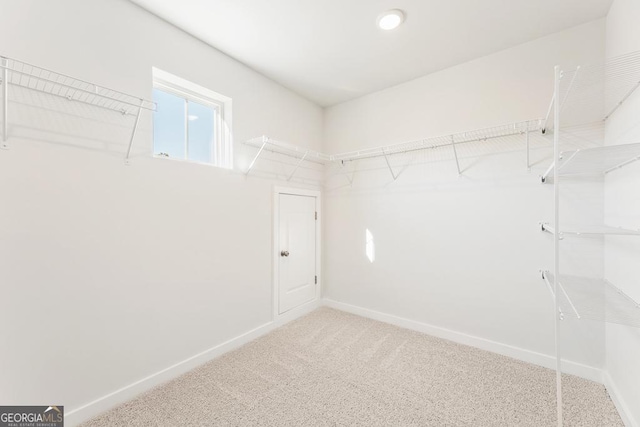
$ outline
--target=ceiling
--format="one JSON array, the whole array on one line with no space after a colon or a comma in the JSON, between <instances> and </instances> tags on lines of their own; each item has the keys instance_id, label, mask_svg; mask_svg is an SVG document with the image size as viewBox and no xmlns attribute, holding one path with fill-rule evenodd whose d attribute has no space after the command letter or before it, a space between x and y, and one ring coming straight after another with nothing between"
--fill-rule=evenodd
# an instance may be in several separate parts
<instances>
[{"instance_id":1,"label":"ceiling","mask_svg":"<svg viewBox=\"0 0 640 427\"><path fill-rule=\"evenodd\" d=\"M321 106L330 106L507 48L605 16L613 0L268 0L130 0L140 6ZM382 31L376 25L376 19L381 12L397 7L406 13L406 22L394 31Z\"/></svg>"}]
</instances>

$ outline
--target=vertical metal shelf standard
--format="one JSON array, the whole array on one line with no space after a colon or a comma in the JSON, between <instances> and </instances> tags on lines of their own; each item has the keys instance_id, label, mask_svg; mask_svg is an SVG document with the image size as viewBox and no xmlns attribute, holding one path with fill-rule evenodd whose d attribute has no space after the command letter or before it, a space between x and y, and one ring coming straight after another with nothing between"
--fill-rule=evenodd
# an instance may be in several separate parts
<instances>
[{"instance_id":1,"label":"vertical metal shelf standard","mask_svg":"<svg viewBox=\"0 0 640 427\"><path fill-rule=\"evenodd\" d=\"M2 122L2 148L7 149L8 147L6 143L8 136L7 132L8 130L8 60L4 57L0 57L0 67L2 67L2 95L3 93L2 102L3 117Z\"/></svg>"},{"instance_id":2,"label":"vertical metal shelf standard","mask_svg":"<svg viewBox=\"0 0 640 427\"><path fill-rule=\"evenodd\" d=\"M557 185L559 176L559 168L554 168L553 172L555 185L554 186L554 226L555 232L553 236L554 246L554 278L553 282L554 304L554 337L556 353L556 403L557 423L558 427L563 427L563 404L562 385L561 354L559 324L562 314L559 299L559 283L557 279L560 275L560 256L559 252L560 246L559 208L560 198L560 187ZM561 156L559 140L560 113L561 107L559 100L561 73L560 67L556 66L554 70L554 100L553 104L554 124L555 128L553 137L554 143L554 163L558 163Z\"/></svg>"},{"instance_id":3,"label":"vertical metal shelf standard","mask_svg":"<svg viewBox=\"0 0 640 427\"><path fill-rule=\"evenodd\" d=\"M101 86L21 61L2 56L0 56L0 67L2 71L2 102L3 106L2 135L2 147L7 149L8 131L8 119L9 89L10 85L44 93L69 100L120 113L124 116L133 115L135 119L124 162L128 164L134 140L139 123L142 110L156 111L156 104L151 101Z\"/></svg>"},{"instance_id":4,"label":"vertical metal shelf standard","mask_svg":"<svg viewBox=\"0 0 640 427\"><path fill-rule=\"evenodd\" d=\"M568 316L577 319L588 319L621 324L633 327L640 327L640 305L604 278L588 278L560 275L560 241L566 237L578 237L611 235L624 236L640 236L640 231L617 228L603 225L562 229L560 222L560 180L566 178L578 178L588 176L602 176L640 160L640 143L621 145L615 145L561 152L561 115L566 109L574 114L570 118L571 126L593 123L594 119L601 123L606 121L640 88L640 51L608 60L605 64L581 67L568 71L555 67L554 94L542 127L542 132L553 129L554 154L552 163L540 179L544 183L552 183L554 188L554 217L553 224L541 223L541 230L552 234L554 243L554 266L552 272L543 271L542 277L553 297L555 313L554 318L556 362L557 426L563 427L561 346L559 328L560 322Z\"/></svg>"}]
</instances>

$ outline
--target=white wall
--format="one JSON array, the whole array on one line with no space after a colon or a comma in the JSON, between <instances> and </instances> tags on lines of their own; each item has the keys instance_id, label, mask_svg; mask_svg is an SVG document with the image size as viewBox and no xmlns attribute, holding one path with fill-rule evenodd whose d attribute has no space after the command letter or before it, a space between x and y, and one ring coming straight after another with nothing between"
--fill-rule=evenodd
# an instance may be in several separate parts
<instances>
[{"instance_id":1,"label":"white wall","mask_svg":"<svg viewBox=\"0 0 640 427\"><path fill-rule=\"evenodd\" d=\"M0 200L8 201L0 214L0 264L2 293L10 296L0 312L0 336L6 344L0 348L0 399L4 404L63 403L69 411L270 321L271 315L271 181L209 167L150 158L150 119L144 116L131 167L122 165L128 129L118 117L45 99L48 108L39 107L41 99L17 91L12 95L9 150L0 153ZM537 269L551 267L551 240L537 230L537 221L551 219L551 189L536 178L546 167L551 154L542 137L534 136L533 169L526 172L522 140L505 139L461 148L463 176L458 178L449 152L424 154L393 183L382 160L361 164L352 187L344 187L344 176L330 175L325 202L325 297L536 352L553 354L551 304ZM600 61L604 55L604 21L593 22L328 109L323 110L123 0L40 2L4 2L0 22L0 53L150 98L152 65L234 98L234 132L236 143L262 134L332 153L543 116L551 98L554 65L570 66ZM597 367L600 355L586 352L582 341L571 343L571 359ZM365 231L368 227L376 239L376 261L372 264L365 258ZM236 144L236 168L246 167L252 152ZM257 176L270 176L261 163Z\"/></svg>"},{"instance_id":2,"label":"white wall","mask_svg":"<svg viewBox=\"0 0 640 427\"><path fill-rule=\"evenodd\" d=\"M533 170L525 170L524 138L496 140L460 147L462 176L458 178L451 153L440 150L422 155L394 183L383 158L359 164L352 187L345 184L345 176L335 175L329 180L325 203L325 296L330 299L451 330L527 351L554 355L551 299L537 270L552 267L552 239L538 230L537 221L552 220L552 187L541 185L538 178L550 163L550 145L539 135L534 135ZM347 151L539 117L546 113L553 91L553 66L567 67L603 61L605 20L599 20L461 65L328 109L325 114L325 142L328 152ZM576 340L567 344L563 354L573 361L599 368L603 348L589 348L588 341ZM365 229L371 230L376 242L376 262L370 263L365 256ZM402 159L395 159L396 167L402 167ZM591 267L601 271L602 261Z\"/></svg>"},{"instance_id":3,"label":"white wall","mask_svg":"<svg viewBox=\"0 0 640 427\"><path fill-rule=\"evenodd\" d=\"M210 167L151 158L150 114L144 115L131 167L123 164L131 119L14 89L10 105L10 150L0 152L0 284L3 302L0 317L0 401L4 404L59 403L69 411L271 321L272 181ZM320 150L322 139L322 109L124 0L65 0L51 1L26 0L2 3L0 18L0 53L150 99L153 65L233 98L233 129L236 143L263 134ZM237 167L246 166L248 153L237 144Z\"/></svg>"},{"instance_id":4,"label":"white wall","mask_svg":"<svg viewBox=\"0 0 640 427\"><path fill-rule=\"evenodd\" d=\"M629 417L631 425L640 426L640 329L610 324L607 329L607 353L606 370L616 388ZM640 182L640 164L636 163L608 175L605 184L605 213L607 223L634 229L640 229L640 194L637 187ZM640 301L640 242L633 238L608 237L606 241L605 262L606 277L636 301ZM607 57L613 57L640 50L640 3L634 0L615 0L607 17L607 38L606 51ZM640 142L640 93L636 92L607 122L606 131L608 145Z\"/></svg>"}]
</instances>

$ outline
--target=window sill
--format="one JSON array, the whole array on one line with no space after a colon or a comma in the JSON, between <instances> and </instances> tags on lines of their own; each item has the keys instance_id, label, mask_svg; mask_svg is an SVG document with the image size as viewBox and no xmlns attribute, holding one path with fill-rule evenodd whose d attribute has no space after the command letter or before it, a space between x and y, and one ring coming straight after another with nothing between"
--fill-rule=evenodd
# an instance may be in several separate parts
<instances>
[{"instance_id":1,"label":"window sill","mask_svg":"<svg viewBox=\"0 0 640 427\"><path fill-rule=\"evenodd\" d=\"M151 158L156 159L167 160L181 163L198 165L212 167L219 169L233 171L233 166L225 166L217 165L212 163L202 162L185 159L173 158L154 154Z\"/></svg>"}]
</instances>

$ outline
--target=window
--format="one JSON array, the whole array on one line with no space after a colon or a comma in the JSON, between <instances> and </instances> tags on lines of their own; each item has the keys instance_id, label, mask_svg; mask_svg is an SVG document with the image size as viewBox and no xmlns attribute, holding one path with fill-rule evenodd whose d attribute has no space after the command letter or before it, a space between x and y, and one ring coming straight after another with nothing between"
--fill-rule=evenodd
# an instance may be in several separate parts
<instances>
[{"instance_id":1,"label":"window","mask_svg":"<svg viewBox=\"0 0 640 427\"><path fill-rule=\"evenodd\" d=\"M231 111L231 99L183 79L158 69L153 68L154 85L153 96L158 108L153 117L153 156L210 164L220 167L232 168Z\"/></svg>"}]
</instances>

